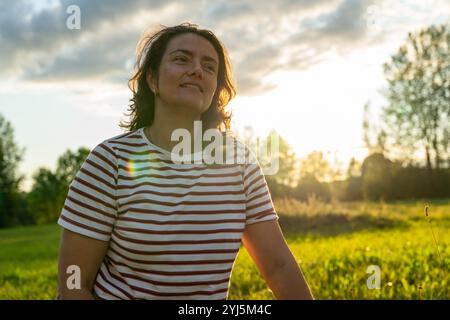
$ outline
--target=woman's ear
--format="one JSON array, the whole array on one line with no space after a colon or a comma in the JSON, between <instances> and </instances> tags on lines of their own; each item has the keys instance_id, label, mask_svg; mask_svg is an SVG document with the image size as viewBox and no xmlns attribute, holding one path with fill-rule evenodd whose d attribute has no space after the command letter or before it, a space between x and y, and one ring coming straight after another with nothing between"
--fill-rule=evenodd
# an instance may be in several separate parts
<instances>
[{"instance_id":1,"label":"woman's ear","mask_svg":"<svg viewBox=\"0 0 450 320\"><path fill-rule=\"evenodd\" d=\"M154 80L156 80L150 72L147 72L146 77L147 85L148 85L150 90L156 95L158 95L157 86L157 81Z\"/></svg>"}]
</instances>

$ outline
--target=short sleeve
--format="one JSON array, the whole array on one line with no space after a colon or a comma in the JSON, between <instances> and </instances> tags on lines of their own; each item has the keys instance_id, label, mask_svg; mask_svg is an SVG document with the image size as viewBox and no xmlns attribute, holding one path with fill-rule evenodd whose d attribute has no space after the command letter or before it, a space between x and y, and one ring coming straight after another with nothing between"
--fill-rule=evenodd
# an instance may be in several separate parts
<instances>
[{"instance_id":1,"label":"short sleeve","mask_svg":"<svg viewBox=\"0 0 450 320\"><path fill-rule=\"evenodd\" d=\"M114 224L117 216L116 195L116 190L118 170L117 159L113 150L105 141L94 148L90 153L70 185L67 197L65 200L62 211L58 220L58 224L66 229L98 240L109 241Z\"/></svg>"},{"instance_id":2,"label":"short sleeve","mask_svg":"<svg viewBox=\"0 0 450 320\"><path fill-rule=\"evenodd\" d=\"M278 220L279 218L274 207L268 186L264 175L259 163L251 150L245 147L246 157L246 162L244 166L243 179L246 202L246 225L264 221Z\"/></svg>"}]
</instances>

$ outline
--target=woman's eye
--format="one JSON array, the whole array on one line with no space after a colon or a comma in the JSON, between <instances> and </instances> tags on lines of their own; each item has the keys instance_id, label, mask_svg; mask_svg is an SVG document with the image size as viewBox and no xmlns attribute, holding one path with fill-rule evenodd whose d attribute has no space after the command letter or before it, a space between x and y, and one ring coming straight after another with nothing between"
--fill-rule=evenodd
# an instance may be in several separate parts
<instances>
[{"instance_id":1,"label":"woman's eye","mask_svg":"<svg viewBox=\"0 0 450 320\"><path fill-rule=\"evenodd\" d=\"M214 72L215 72L215 70L214 66L208 65L206 67L209 71Z\"/></svg>"},{"instance_id":2,"label":"woman's eye","mask_svg":"<svg viewBox=\"0 0 450 320\"><path fill-rule=\"evenodd\" d=\"M183 57L179 56L181 57L177 57L176 56L175 61L179 61L186 62L187 60L187 58L185 57Z\"/></svg>"}]
</instances>

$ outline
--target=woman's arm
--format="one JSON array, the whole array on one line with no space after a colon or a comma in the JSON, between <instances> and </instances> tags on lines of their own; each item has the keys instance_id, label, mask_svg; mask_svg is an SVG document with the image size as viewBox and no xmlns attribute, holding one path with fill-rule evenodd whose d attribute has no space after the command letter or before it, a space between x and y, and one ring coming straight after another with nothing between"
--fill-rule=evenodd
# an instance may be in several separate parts
<instances>
[{"instance_id":1,"label":"woman's arm","mask_svg":"<svg viewBox=\"0 0 450 320\"><path fill-rule=\"evenodd\" d=\"M109 246L109 242L98 240L64 229L61 238L59 255L58 278L58 299L67 300L75 299L78 300L94 300L95 298L92 293L93 286L96 276ZM70 289L67 285L67 280L74 273L68 273L68 267L72 265L78 266L80 271L80 289Z\"/></svg>"},{"instance_id":2,"label":"woman's arm","mask_svg":"<svg viewBox=\"0 0 450 320\"><path fill-rule=\"evenodd\" d=\"M274 220L255 223L247 226L244 232L243 239L243 243L246 249L254 261L263 277L273 292L277 299L284 300L309 300L313 299L310 289L298 265L287 244L277 221Z\"/></svg>"}]
</instances>

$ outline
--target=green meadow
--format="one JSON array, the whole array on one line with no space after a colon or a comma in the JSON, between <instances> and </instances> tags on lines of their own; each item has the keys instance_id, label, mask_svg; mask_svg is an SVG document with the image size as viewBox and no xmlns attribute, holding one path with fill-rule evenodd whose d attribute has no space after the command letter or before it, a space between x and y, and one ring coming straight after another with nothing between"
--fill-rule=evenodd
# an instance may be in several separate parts
<instances>
[{"instance_id":1,"label":"green meadow","mask_svg":"<svg viewBox=\"0 0 450 320\"><path fill-rule=\"evenodd\" d=\"M275 201L275 206L280 217L280 223L288 243L306 277L316 299L450 299L450 200L384 203L385 202L324 203L310 199L308 203L287 199ZM60 227L55 224L5 229L0 229L0 299L55 299L57 287L57 259L60 231ZM245 249L241 248L232 273L229 299L275 299L265 283ZM366 282L372 273L367 273L367 268L372 265L380 266L380 289L369 289ZM425 209L428 205L428 217Z\"/></svg>"}]
</instances>

